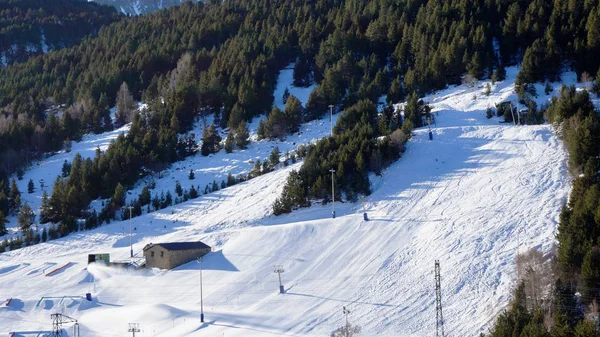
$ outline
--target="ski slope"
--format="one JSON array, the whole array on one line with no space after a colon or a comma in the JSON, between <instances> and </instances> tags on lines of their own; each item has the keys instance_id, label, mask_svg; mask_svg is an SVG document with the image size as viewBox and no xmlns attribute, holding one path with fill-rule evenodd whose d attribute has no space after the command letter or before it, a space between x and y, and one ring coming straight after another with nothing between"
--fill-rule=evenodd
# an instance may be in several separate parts
<instances>
[{"instance_id":1,"label":"ski slope","mask_svg":"<svg viewBox=\"0 0 600 337\"><path fill-rule=\"evenodd\" d=\"M214 248L203 260L204 324L200 323L199 264L194 261L173 270L128 271L86 264L88 253L110 253L112 261L129 258L129 223L125 221L0 255L0 299L13 298L9 306L0 306L0 334L13 331L20 337L51 329L50 313L61 312L79 320L82 336L126 336L129 322L139 322L142 336L326 336L344 323L343 305L350 310L349 321L362 327L362 336L431 336L435 328L434 261L440 259L446 336L474 336L484 331L508 302L514 281L514 263L517 252L534 246L548 252L554 243L559 212L570 190L565 151L549 125L515 126L485 119L485 109L494 103L513 98L515 69L508 69L509 79L494 86L490 97L482 96L480 87L454 87L424 98L438 115L431 142L426 129L416 130L402 158L384 171L382 177L372 177L373 192L362 204L336 203L337 219L330 219L331 205L317 205L278 217L270 216L272 203L282 190L287 174L301 163L133 220L133 250L138 257L147 243L202 240ZM278 294L278 281L273 266L283 265L286 294ZM363 221L362 210L366 208L371 221ZM88 291L94 296L90 303L83 297ZM48 277L44 275L62 266L67 266Z\"/></svg>"}]
</instances>

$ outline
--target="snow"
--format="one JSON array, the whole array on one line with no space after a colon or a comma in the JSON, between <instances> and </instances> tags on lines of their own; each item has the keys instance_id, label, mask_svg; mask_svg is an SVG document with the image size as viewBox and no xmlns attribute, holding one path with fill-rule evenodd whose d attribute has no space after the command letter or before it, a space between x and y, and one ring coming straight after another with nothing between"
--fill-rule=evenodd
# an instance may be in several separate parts
<instances>
[{"instance_id":1,"label":"snow","mask_svg":"<svg viewBox=\"0 0 600 337\"><path fill-rule=\"evenodd\" d=\"M289 172L300 167L299 163L181 204L133 219L133 250L138 258L147 243L201 240L214 248L204 259L202 277L206 323L200 323L199 265L195 260L172 270L125 270L96 265L86 266L87 253L110 253L112 261L129 258L129 221L118 222L56 240L0 255L0 296L14 299L8 307L0 306L0 333L51 330L50 313L61 312L77 319L85 336L125 335L129 322L139 322L142 336L325 336L344 323L343 306L351 310L350 321L361 326L364 336L429 336L435 328L434 261L440 259L446 335L451 336L473 336L485 331L508 302L515 279L514 265L517 252L534 246L548 252L554 244L559 213L571 187L564 147L549 125L516 126L485 118L485 108L514 97L514 84L517 68L508 68L508 80L493 85L491 96L482 95L483 85L452 87L424 98L438 115L431 142L426 129L416 130L402 158L372 180L373 193L361 203L336 203L337 219L330 219L331 205L317 205L278 217L271 215L273 201L279 196ZM157 180L156 190L173 189L175 179L185 183L190 167L197 171L195 184L249 169L248 158L265 158L276 143L284 151L327 134L329 125L327 117L302 127L302 134L291 136L284 142L253 142L247 150L207 157L195 156L173 166L165 178ZM279 294L274 265L283 265L286 294ZM52 277L43 275L70 262L74 263ZM540 103L550 98L538 89ZM83 296L90 291L94 300L88 303ZM363 221L362 210L366 209L371 220ZM255 131L257 119L250 126Z\"/></svg>"},{"instance_id":2,"label":"snow","mask_svg":"<svg viewBox=\"0 0 600 337\"><path fill-rule=\"evenodd\" d=\"M293 70L296 63L292 63L280 71L276 88L274 92L274 102L277 107L282 110L286 108L282 98L286 88L288 88L290 95L296 96L300 101L304 107L305 107L308 102L309 97L315 86L314 83L307 87L306 88L293 86Z\"/></svg>"},{"instance_id":3,"label":"snow","mask_svg":"<svg viewBox=\"0 0 600 337\"><path fill-rule=\"evenodd\" d=\"M22 180L18 180L16 176L13 176L21 193L21 199L22 203L27 202L38 215L43 192L40 185L40 181L43 180L45 186L44 190L50 195L52 191L53 184L57 176L61 175L62 167L65 160L71 162L77 153L81 154L83 159L94 157L97 148L103 151L107 149L110 142L114 140L121 134L128 132L130 125L128 124L118 129L108 132L96 135L91 134L83 137L81 141L77 142L72 142L72 147L70 152L62 151L45 159L34 162L31 168L26 171ZM28 194L28 183L31 178L34 183L35 189L34 193ZM17 227L15 216L7 218L12 223L13 227Z\"/></svg>"}]
</instances>

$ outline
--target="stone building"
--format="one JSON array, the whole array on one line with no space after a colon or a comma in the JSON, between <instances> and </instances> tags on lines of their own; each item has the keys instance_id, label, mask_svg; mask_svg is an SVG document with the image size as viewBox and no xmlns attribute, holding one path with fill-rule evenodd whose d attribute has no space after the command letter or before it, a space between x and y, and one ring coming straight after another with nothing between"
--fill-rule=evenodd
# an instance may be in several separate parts
<instances>
[{"instance_id":1,"label":"stone building","mask_svg":"<svg viewBox=\"0 0 600 337\"><path fill-rule=\"evenodd\" d=\"M146 268L172 269L176 267L196 259L210 252L211 251L211 247L199 241L197 242L183 242L148 244L143 249L146 262Z\"/></svg>"}]
</instances>

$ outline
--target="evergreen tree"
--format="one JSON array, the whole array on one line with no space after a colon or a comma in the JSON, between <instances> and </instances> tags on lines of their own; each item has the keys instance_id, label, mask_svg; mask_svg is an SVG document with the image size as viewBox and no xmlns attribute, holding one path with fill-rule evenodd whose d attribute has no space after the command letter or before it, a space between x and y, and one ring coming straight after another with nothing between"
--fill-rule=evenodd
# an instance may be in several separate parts
<instances>
[{"instance_id":1,"label":"evergreen tree","mask_svg":"<svg viewBox=\"0 0 600 337\"><path fill-rule=\"evenodd\" d=\"M180 183L179 180L177 180L175 186L175 191L177 195L177 196L181 197L183 193L183 191Z\"/></svg>"},{"instance_id":2,"label":"evergreen tree","mask_svg":"<svg viewBox=\"0 0 600 337\"><path fill-rule=\"evenodd\" d=\"M506 70L503 64L500 64L496 69L493 74L492 76L492 80L493 82L497 82L504 81L506 78Z\"/></svg>"},{"instance_id":3,"label":"evergreen tree","mask_svg":"<svg viewBox=\"0 0 600 337\"><path fill-rule=\"evenodd\" d=\"M207 128L204 128L202 139L201 153L203 156L207 156L210 154L218 152L221 148L220 142L221 138L216 130L215 125L211 125Z\"/></svg>"},{"instance_id":4,"label":"evergreen tree","mask_svg":"<svg viewBox=\"0 0 600 337\"><path fill-rule=\"evenodd\" d=\"M21 206L21 194L19 190L15 180L14 181L14 177L11 181L9 193L9 210L14 213L17 213Z\"/></svg>"},{"instance_id":5,"label":"evergreen tree","mask_svg":"<svg viewBox=\"0 0 600 337\"><path fill-rule=\"evenodd\" d=\"M276 146L272 151L270 155L269 159L271 166L272 167L276 167L280 162L280 151L278 147Z\"/></svg>"},{"instance_id":6,"label":"evergreen tree","mask_svg":"<svg viewBox=\"0 0 600 337\"><path fill-rule=\"evenodd\" d=\"M32 179L30 179L28 183L28 193L30 194L34 193L35 189L34 183Z\"/></svg>"},{"instance_id":7,"label":"evergreen tree","mask_svg":"<svg viewBox=\"0 0 600 337\"><path fill-rule=\"evenodd\" d=\"M120 208L125 205L125 201L126 193L125 189L121 183L118 183L114 191L111 201L114 210L120 209Z\"/></svg>"},{"instance_id":8,"label":"evergreen tree","mask_svg":"<svg viewBox=\"0 0 600 337\"><path fill-rule=\"evenodd\" d=\"M237 182L236 183L236 178L230 173L229 172L227 179L227 186L232 186L236 184Z\"/></svg>"},{"instance_id":9,"label":"evergreen tree","mask_svg":"<svg viewBox=\"0 0 600 337\"><path fill-rule=\"evenodd\" d=\"M190 189L189 194L190 199L194 199L198 197L198 192L196 188L195 188L193 184Z\"/></svg>"},{"instance_id":10,"label":"evergreen tree","mask_svg":"<svg viewBox=\"0 0 600 337\"><path fill-rule=\"evenodd\" d=\"M282 99L283 104L286 104L289 97L290 97L290 93L288 88L286 87L283 94Z\"/></svg>"},{"instance_id":11,"label":"evergreen tree","mask_svg":"<svg viewBox=\"0 0 600 337\"><path fill-rule=\"evenodd\" d=\"M151 201L151 194L149 190L148 186L144 186L140 194L138 199L141 206L143 206L148 205Z\"/></svg>"},{"instance_id":12,"label":"evergreen tree","mask_svg":"<svg viewBox=\"0 0 600 337\"><path fill-rule=\"evenodd\" d=\"M488 107L486 110L486 117L487 119L491 119L493 116L494 115L491 108Z\"/></svg>"},{"instance_id":13,"label":"evergreen tree","mask_svg":"<svg viewBox=\"0 0 600 337\"><path fill-rule=\"evenodd\" d=\"M189 180L194 180L195 178L195 174L193 170L194 169L190 169L190 171L188 175Z\"/></svg>"},{"instance_id":14,"label":"evergreen tree","mask_svg":"<svg viewBox=\"0 0 600 337\"><path fill-rule=\"evenodd\" d=\"M250 141L249 140L249 131L245 121L242 121L237 128L235 134L235 140L236 144L239 149L246 149Z\"/></svg>"},{"instance_id":15,"label":"evergreen tree","mask_svg":"<svg viewBox=\"0 0 600 337\"><path fill-rule=\"evenodd\" d=\"M234 136L232 131L230 131L227 136L225 142L224 148L226 152L226 153L230 153L233 151L234 145Z\"/></svg>"},{"instance_id":16,"label":"evergreen tree","mask_svg":"<svg viewBox=\"0 0 600 337\"><path fill-rule=\"evenodd\" d=\"M50 213L50 207L48 199L48 195L46 191L44 189L42 196L39 220L41 224L44 224L50 221L49 219Z\"/></svg>"},{"instance_id":17,"label":"evergreen tree","mask_svg":"<svg viewBox=\"0 0 600 337\"><path fill-rule=\"evenodd\" d=\"M48 238L48 233L46 227L44 227L42 231L41 238L41 242L47 242Z\"/></svg>"},{"instance_id":18,"label":"evergreen tree","mask_svg":"<svg viewBox=\"0 0 600 337\"><path fill-rule=\"evenodd\" d=\"M0 211L0 236L7 234L6 223L7 225L8 221L2 211Z\"/></svg>"},{"instance_id":19,"label":"evergreen tree","mask_svg":"<svg viewBox=\"0 0 600 337\"><path fill-rule=\"evenodd\" d=\"M17 221L20 227L23 231L27 231L35 221L35 215L33 211L30 206L26 203L24 203L22 207L20 209L18 216Z\"/></svg>"},{"instance_id":20,"label":"evergreen tree","mask_svg":"<svg viewBox=\"0 0 600 337\"><path fill-rule=\"evenodd\" d=\"M583 285L581 293L582 293L582 300L586 303L588 303L599 298L599 294L598 289L600 289L600 247L594 247L588 251L583 260L581 267L581 276Z\"/></svg>"}]
</instances>

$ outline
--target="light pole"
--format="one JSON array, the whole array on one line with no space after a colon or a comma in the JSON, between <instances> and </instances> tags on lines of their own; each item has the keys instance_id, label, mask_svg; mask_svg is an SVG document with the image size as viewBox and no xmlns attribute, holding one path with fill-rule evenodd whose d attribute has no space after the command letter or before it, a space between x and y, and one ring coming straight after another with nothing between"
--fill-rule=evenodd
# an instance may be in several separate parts
<instances>
[{"instance_id":1,"label":"light pole","mask_svg":"<svg viewBox=\"0 0 600 337\"><path fill-rule=\"evenodd\" d=\"M202 257L198 257L198 261L200 265L200 287L201 305L201 312L200 319L203 324L204 322L203 301L203 297L202 278Z\"/></svg>"},{"instance_id":2,"label":"light pole","mask_svg":"<svg viewBox=\"0 0 600 337\"><path fill-rule=\"evenodd\" d=\"M330 111L330 135L333 136L333 122L332 113L333 105L329 105Z\"/></svg>"},{"instance_id":3,"label":"light pole","mask_svg":"<svg viewBox=\"0 0 600 337\"><path fill-rule=\"evenodd\" d=\"M346 321L346 336L349 336L349 331L348 318L348 314L350 314L350 312L344 305L343 310L343 314L345 315Z\"/></svg>"},{"instance_id":4,"label":"light pole","mask_svg":"<svg viewBox=\"0 0 600 337\"><path fill-rule=\"evenodd\" d=\"M333 169L330 170L330 171L332 175L332 217L335 218L335 199L334 182L334 173L337 172Z\"/></svg>"},{"instance_id":5,"label":"light pole","mask_svg":"<svg viewBox=\"0 0 600 337\"><path fill-rule=\"evenodd\" d=\"M132 240L132 211L133 207L131 206L129 206L130 214L130 257L133 258Z\"/></svg>"}]
</instances>

